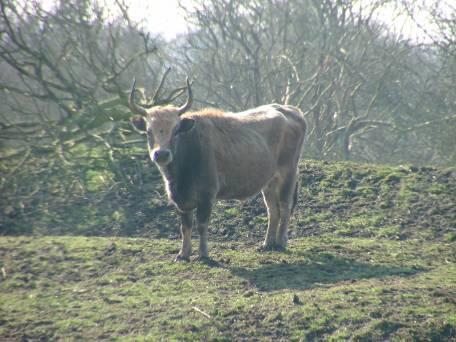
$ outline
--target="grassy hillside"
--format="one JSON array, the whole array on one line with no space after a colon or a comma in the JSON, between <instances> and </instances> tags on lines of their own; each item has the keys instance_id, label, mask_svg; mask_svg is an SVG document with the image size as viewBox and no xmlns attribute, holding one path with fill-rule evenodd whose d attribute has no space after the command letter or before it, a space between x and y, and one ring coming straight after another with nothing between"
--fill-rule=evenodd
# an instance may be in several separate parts
<instances>
[{"instance_id":1,"label":"grassy hillside","mask_svg":"<svg viewBox=\"0 0 456 342\"><path fill-rule=\"evenodd\" d=\"M55 236L4 236L0 238L0 340L100 339L231 340L334 340L349 339L365 341L378 340L447 340L456 338L456 233L456 173L454 169L419 168L411 166L394 167L308 161L301 164L300 200L292 223L289 250L285 253L256 251L265 230L264 208L259 197L242 204L227 202L219 204L212 220L210 243L211 263L172 263L179 246L175 215L163 205L164 198L155 199L156 206L137 206L148 238Z\"/></svg>"},{"instance_id":2,"label":"grassy hillside","mask_svg":"<svg viewBox=\"0 0 456 342\"><path fill-rule=\"evenodd\" d=\"M455 238L456 204L456 168L436 169L428 167L375 165L337 162L303 161L300 166L300 184L299 199L295 217L291 221L290 238L325 235L375 237L386 237L398 240L412 238L442 240ZM175 238L179 236L179 222L174 211L169 205L160 176L151 162L146 160L138 177L132 165L125 169L127 182L111 178L108 166L90 172L90 191L82 193L66 189L68 177L58 171L44 181L49 188L45 189L43 183L38 196L27 203L26 197L17 196L17 188L33 189L35 185L31 180L22 178L12 179L10 192L0 195L0 235L21 235L25 234L44 235L127 236L154 238ZM267 222L266 211L262 198L258 196L243 203L235 201L220 202L214 211L211 223L211 239L219 241L239 240L257 242L263 238Z\"/></svg>"}]
</instances>

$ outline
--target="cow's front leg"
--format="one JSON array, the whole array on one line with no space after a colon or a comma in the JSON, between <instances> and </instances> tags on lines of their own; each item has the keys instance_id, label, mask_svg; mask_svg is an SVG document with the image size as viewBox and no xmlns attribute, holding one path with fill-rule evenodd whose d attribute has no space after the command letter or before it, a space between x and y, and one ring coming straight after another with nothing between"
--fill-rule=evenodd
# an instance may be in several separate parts
<instances>
[{"instance_id":1,"label":"cow's front leg","mask_svg":"<svg viewBox=\"0 0 456 342\"><path fill-rule=\"evenodd\" d=\"M208 227L211 214L212 210L212 202L208 201L203 201L205 202L199 204L197 210L197 227L199 234L200 238L199 251L199 258L201 259L208 258L208 242L207 244L208 236Z\"/></svg>"},{"instance_id":2,"label":"cow's front leg","mask_svg":"<svg viewBox=\"0 0 456 342\"><path fill-rule=\"evenodd\" d=\"M179 213L181 218L181 225L182 245L181 249L177 256L176 255L175 261L189 261L191 253L191 238L193 219L193 212L191 211L189 212L185 212Z\"/></svg>"}]
</instances>

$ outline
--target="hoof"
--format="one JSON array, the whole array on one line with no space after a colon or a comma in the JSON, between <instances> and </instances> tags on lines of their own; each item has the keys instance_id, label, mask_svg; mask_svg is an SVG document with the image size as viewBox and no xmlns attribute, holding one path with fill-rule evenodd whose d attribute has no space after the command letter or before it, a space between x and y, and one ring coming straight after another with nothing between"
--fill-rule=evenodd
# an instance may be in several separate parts
<instances>
[{"instance_id":1,"label":"hoof","mask_svg":"<svg viewBox=\"0 0 456 342\"><path fill-rule=\"evenodd\" d=\"M193 260L195 261L205 263L209 262L212 260L207 256L201 256L201 255L197 257Z\"/></svg>"},{"instance_id":2,"label":"hoof","mask_svg":"<svg viewBox=\"0 0 456 342\"><path fill-rule=\"evenodd\" d=\"M283 252L287 251L286 250L286 247L282 245L276 244L274 247L274 251Z\"/></svg>"},{"instance_id":3,"label":"hoof","mask_svg":"<svg viewBox=\"0 0 456 342\"><path fill-rule=\"evenodd\" d=\"M258 251L263 252L271 251L275 251L282 252L286 250L286 247L283 246L278 244L272 244L264 245L264 244L258 248Z\"/></svg>"},{"instance_id":4,"label":"hoof","mask_svg":"<svg viewBox=\"0 0 456 342\"><path fill-rule=\"evenodd\" d=\"M185 256L183 256L179 254L175 257L174 262L189 262L190 260L190 258Z\"/></svg>"}]
</instances>

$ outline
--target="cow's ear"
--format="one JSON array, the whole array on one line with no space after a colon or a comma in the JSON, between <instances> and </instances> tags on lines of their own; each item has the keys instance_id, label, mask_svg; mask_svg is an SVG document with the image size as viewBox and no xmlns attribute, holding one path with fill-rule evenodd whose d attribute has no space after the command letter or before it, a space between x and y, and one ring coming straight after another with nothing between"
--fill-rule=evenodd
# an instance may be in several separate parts
<instances>
[{"instance_id":1,"label":"cow's ear","mask_svg":"<svg viewBox=\"0 0 456 342\"><path fill-rule=\"evenodd\" d=\"M186 118L182 118L180 122L177 129L176 134L188 132L189 131L194 127L195 121L194 119Z\"/></svg>"},{"instance_id":2,"label":"cow's ear","mask_svg":"<svg viewBox=\"0 0 456 342\"><path fill-rule=\"evenodd\" d=\"M134 115L130 120L130 121L132 125L138 132L142 134L146 132L146 124L145 119L143 116L139 115Z\"/></svg>"}]
</instances>

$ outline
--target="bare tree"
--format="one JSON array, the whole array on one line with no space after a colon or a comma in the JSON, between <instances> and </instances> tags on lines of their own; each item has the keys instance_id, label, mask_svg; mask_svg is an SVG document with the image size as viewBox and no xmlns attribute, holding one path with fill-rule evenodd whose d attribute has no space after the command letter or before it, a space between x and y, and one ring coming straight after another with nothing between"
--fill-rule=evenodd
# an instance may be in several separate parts
<instances>
[{"instance_id":1,"label":"bare tree","mask_svg":"<svg viewBox=\"0 0 456 342\"><path fill-rule=\"evenodd\" d=\"M88 198L103 184L110 187L114 184L133 185L132 177L140 177L142 164L134 162L134 154L125 154L124 149L134 146L135 139L128 123L129 113L127 95L132 75L136 74L144 85L152 82L163 63L158 46L162 41L140 30L130 19L126 5L120 1L115 2L122 16L109 19L104 8L89 0L58 1L55 8L47 9L39 2L24 2L0 0L0 148L1 172L0 183L2 216L16 221L18 214L23 218L32 217L38 211L45 213ZM123 169L136 169L135 174L130 174Z\"/></svg>"},{"instance_id":2,"label":"bare tree","mask_svg":"<svg viewBox=\"0 0 456 342\"><path fill-rule=\"evenodd\" d=\"M199 84L205 91L204 97L212 103L236 110L269 102L277 101L297 105L305 111L311 124L308 153L319 158L327 156L350 159L351 148L357 137L365 135L374 128L387 128L393 126L389 121L377 118L377 102L387 81L391 66L404 51L380 36L382 32L370 23L372 13L364 13L350 4L331 0L286 2L273 0L259 1L210 0L196 2L196 8L187 9L188 17L200 29L188 38L187 58L195 73L205 80ZM372 12L377 8L372 6L368 8Z\"/></svg>"}]
</instances>

